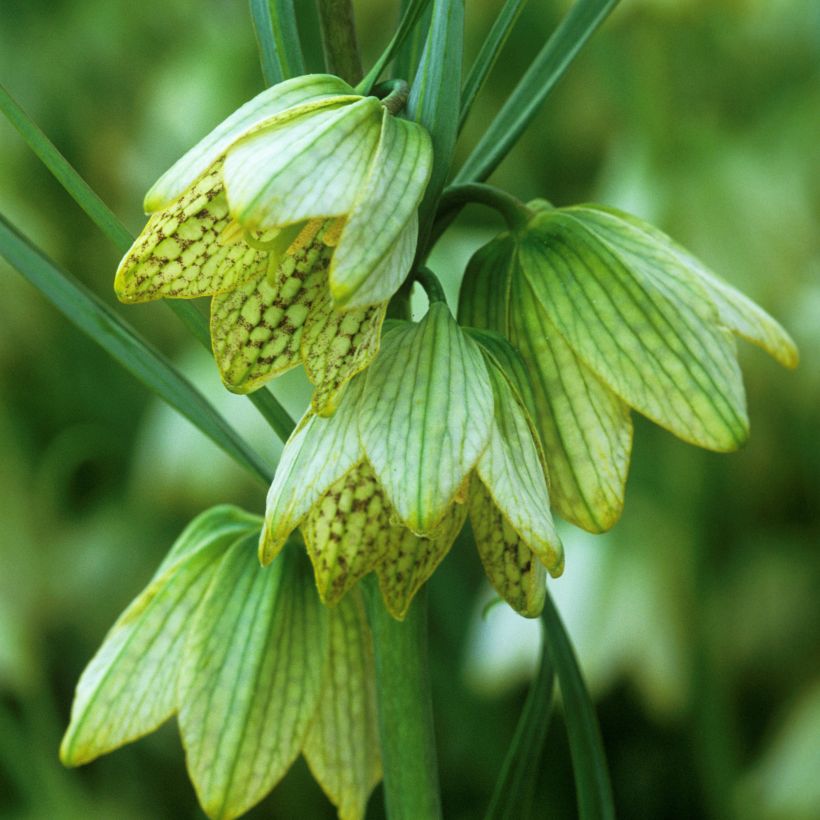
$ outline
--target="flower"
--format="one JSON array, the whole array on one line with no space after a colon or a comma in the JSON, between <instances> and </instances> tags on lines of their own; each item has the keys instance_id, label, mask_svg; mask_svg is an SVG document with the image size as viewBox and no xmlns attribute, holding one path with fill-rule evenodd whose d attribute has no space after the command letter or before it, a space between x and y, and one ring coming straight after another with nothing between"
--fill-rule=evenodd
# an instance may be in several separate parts
<instances>
[{"instance_id":1,"label":"flower","mask_svg":"<svg viewBox=\"0 0 820 820\"><path fill-rule=\"evenodd\" d=\"M733 451L747 439L748 423L742 379L736 357L735 334L758 344L788 368L797 365L797 350L786 332L770 316L658 230L625 213L593 204L557 209L536 200L525 224L502 234L477 251L469 263L460 298L459 317L463 323L496 330L510 339L525 361L535 401L534 419L549 458L553 505L562 517L588 530L602 532L613 525L622 511L632 438L631 408L636 410L685 441L716 451Z\"/></svg>"},{"instance_id":2,"label":"flower","mask_svg":"<svg viewBox=\"0 0 820 820\"><path fill-rule=\"evenodd\" d=\"M431 172L432 150L429 136L420 125L394 116L377 97L357 95L349 85L331 75L308 75L277 84L245 104L180 159L149 191L144 202L151 219L119 265L114 290L123 302L212 296L211 329L215 356L225 385L234 392L248 392L302 361L317 389L313 407L320 413L331 414L346 382L369 364L377 350L386 302L406 277L416 251L417 209Z\"/></svg>"},{"instance_id":3,"label":"flower","mask_svg":"<svg viewBox=\"0 0 820 820\"><path fill-rule=\"evenodd\" d=\"M545 595L544 568L557 575L563 570L562 547L552 522L545 466L524 399L507 374L507 368L523 368L506 342L493 334L470 335L457 326L444 303L433 302L422 322L392 321L386 325L379 355L366 373L353 379L334 417L326 420L308 411L285 446L267 501L265 522L260 541L260 558L264 564L273 559L295 528L300 528L313 564L320 596L325 603L336 604L362 576L375 571L386 607L396 618L404 618L413 597L451 548L469 513L486 574L499 593L521 613L533 617L540 612Z\"/></svg>"},{"instance_id":4,"label":"flower","mask_svg":"<svg viewBox=\"0 0 820 820\"><path fill-rule=\"evenodd\" d=\"M81 676L59 756L66 765L82 765L154 730L176 714L189 772L205 814L221 820L240 816L267 795L302 752L314 776L345 820L362 820L369 795L381 777L371 638L360 596L351 596L332 612L318 603L306 559L296 545L286 550L271 567L260 569L255 552L261 520L231 506L220 506L201 514L186 528L147 587L122 614Z\"/></svg>"}]
</instances>

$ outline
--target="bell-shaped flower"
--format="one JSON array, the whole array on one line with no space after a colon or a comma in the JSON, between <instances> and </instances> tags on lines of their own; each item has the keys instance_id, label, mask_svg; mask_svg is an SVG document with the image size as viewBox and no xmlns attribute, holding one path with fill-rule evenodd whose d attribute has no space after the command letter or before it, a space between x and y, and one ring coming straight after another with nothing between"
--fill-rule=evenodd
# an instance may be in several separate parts
<instances>
[{"instance_id":1,"label":"bell-shaped flower","mask_svg":"<svg viewBox=\"0 0 820 820\"><path fill-rule=\"evenodd\" d=\"M65 765L82 765L154 730L176 714L188 769L202 808L209 817L221 820L238 817L266 796L301 753L343 820L363 819L368 796L381 777L371 638L360 596L351 596L332 612L319 604L308 563L297 546L290 546L271 567L261 569L255 556L261 520L227 505L201 514L182 534L147 587L117 620L79 681L68 728L59 751Z\"/></svg>"},{"instance_id":2,"label":"bell-shaped flower","mask_svg":"<svg viewBox=\"0 0 820 820\"><path fill-rule=\"evenodd\" d=\"M387 101L357 95L349 85L331 75L308 75L279 83L245 104L169 169L145 196L148 223L120 264L114 286L123 302L212 296L211 322L214 351L225 386L237 392L248 392L302 361L318 390L313 403L319 413L331 413L347 380L367 366L377 349L386 302L406 277L416 251L418 207L433 163L430 137L420 125L394 116Z\"/></svg>"},{"instance_id":3,"label":"bell-shaped flower","mask_svg":"<svg viewBox=\"0 0 820 820\"><path fill-rule=\"evenodd\" d=\"M748 429L744 389L736 355L735 334L763 347L785 366L796 366L797 350L786 332L764 311L656 229L624 213L592 204L555 209L537 200L526 223L500 235L478 251L470 261L462 289L458 318L466 324L497 330L511 341L525 361L535 403L534 419L549 460L553 506L566 519L593 532L610 528L621 514L632 440L632 408L686 441L716 451L733 451L746 440Z\"/></svg>"},{"instance_id":4,"label":"bell-shaped flower","mask_svg":"<svg viewBox=\"0 0 820 820\"><path fill-rule=\"evenodd\" d=\"M331 420L308 413L286 445L269 494L259 553L264 564L273 558L294 529L300 528L313 563L320 595L327 604L336 603L363 575L375 571L387 608L395 617L403 618L414 596L445 556L470 512L480 554L491 581L510 604L525 615L537 615L543 603L544 575L538 561L557 575L562 569L561 545L552 523L544 466L523 402L492 354L455 323L445 304L434 302L422 322L390 322L384 331L381 350L367 374L355 378Z\"/></svg>"}]
</instances>

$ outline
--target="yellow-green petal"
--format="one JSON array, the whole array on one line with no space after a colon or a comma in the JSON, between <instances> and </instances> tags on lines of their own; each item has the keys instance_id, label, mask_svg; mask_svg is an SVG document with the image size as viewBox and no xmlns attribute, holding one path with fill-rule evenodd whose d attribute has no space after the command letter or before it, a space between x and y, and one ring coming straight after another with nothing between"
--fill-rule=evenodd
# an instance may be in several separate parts
<instances>
[{"instance_id":1,"label":"yellow-green petal","mask_svg":"<svg viewBox=\"0 0 820 820\"><path fill-rule=\"evenodd\" d=\"M292 78L265 90L239 108L183 156L155 183L146 196L144 206L148 214L166 207L183 193L185 189L215 162L223 156L227 148L240 137L272 118L297 106L329 104L338 98L353 94L353 90L336 76L317 74Z\"/></svg>"},{"instance_id":2,"label":"yellow-green petal","mask_svg":"<svg viewBox=\"0 0 820 820\"><path fill-rule=\"evenodd\" d=\"M304 744L304 755L314 777L337 808L339 820L363 820L369 795L381 778L381 770L375 689L375 672L371 638L360 595L347 598L329 614L329 655L316 717Z\"/></svg>"},{"instance_id":3,"label":"yellow-green petal","mask_svg":"<svg viewBox=\"0 0 820 820\"><path fill-rule=\"evenodd\" d=\"M120 263L115 280L115 290L119 299L126 303L142 302L165 297L178 298L193 298L229 291L265 269L265 255L247 245L240 237L225 239L225 232L231 221L222 182L222 162L217 162L180 197L165 209L154 214Z\"/></svg>"},{"instance_id":4,"label":"yellow-green petal","mask_svg":"<svg viewBox=\"0 0 820 820\"><path fill-rule=\"evenodd\" d=\"M546 591L546 574L544 568L516 530L495 504L493 499L479 479L473 478L470 494L470 518L478 552L488 578L501 597L514 609L525 617L537 617L543 608Z\"/></svg>"},{"instance_id":5,"label":"yellow-green petal","mask_svg":"<svg viewBox=\"0 0 820 820\"><path fill-rule=\"evenodd\" d=\"M432 167L432 143L426 131L416 123L394 117L383 108L381 132L378 147L367 178L361 186L340 238L330 269L330 289L337 304L350 306L368 304L377 292L379 300L388 299L406 277L415 252L417 237L415 231L410 238L402 260L394 259L389 270L380 270L380 263L392 255L398 239L417 209L429 179Z\"/></svg>"},{"instance_id":6,"label":"yellow-green petal","mask_svg":"<svg viewBox=\"0 0 820 820\"><path fill-rule=\"evenodd\" d=\"M214 355L224 384L234 392L245 393L253 391L273 377L284 372L300 363L302 333L313 305L327 289L327 267L332 250L322 240L324 228L322 221L314 220L305 227L283 257L271 255L270 264L273 270L266 269L231 292L214 297L211 308L211 332Z\"/></svg>"},{"instance_id":7,"label":"yellow-green petal","mask_svg":"<svg viewBox=\"0 0 820 820\"><path fill-rule=\"evenodd\" d=\"M308 376L315 387L311 404L316 413L323 416L331 415L335 410L343 390L351 378L369 366L379 349L382 325L387 305L382 303L369 307L345 311L335 309L329 293L324 289L314 302L301 335L300 352Z\"/></svg>"},{"instance_id":8,"label":"yellow-green petal","mask_svg":"<svg viewBox=\"0 0 820 820\"><path fill-rule=\"evenodd\" d=\"M384 334L380 354L367 371L367 385L361 409L359 430L363 446L378 478L402 522L417 534L429 534L436 528L487 444L493 412L492 388L480 348L457 325L445 304L433 302L421 323L396 323Z\"/></svg>"},{"instance_id":9,"label":"yellow-green petal","mask_svg":"<svg viewBox=\"0 0 820 820\"><path fill-rule=\"evenodd\" d=\"M692 284L684 288L676 277L666 275L649 248L642 252L614 244L578 213L570 209L537 214L519 244L520 265L543 309L560 334L597 377L634 408L688 442L719 451L735 450L749 435L742 381L732 336L720 326L717 312L704 290Z\"/></svg>"},{"instance_id":10,"label":"yellow-green petal","mask_svg":"<svg viewBox=\"0 0 820 820\"><path fill-rule=\"evenodd\" d=\"M212 820L228 820L239 816L265 797L286 772L302 748L318 706L327 652L327 610L320 604L314 590L309 567L298 547L285 552L274 565L262 569L255 558L255 538L237 542L226 555L190 628L179 673L178 689L180 733L185 750L188 770L202 808Z\"/></svg>"},{"instance_id":11,"label":"yellow-green petal","mask_svg":"<svg viewBox=\"0 0 820 820\"><path fill-rule=\"evenodd\" d=\"M343 216L349 212L368 173L378 141L383 108L375 97L366 97L350 103L330 106L261 129L237 142L227 153L224 175L230 209L234 217L247 228L263 230L317 217Z\"/></svg>"}]
</instances>

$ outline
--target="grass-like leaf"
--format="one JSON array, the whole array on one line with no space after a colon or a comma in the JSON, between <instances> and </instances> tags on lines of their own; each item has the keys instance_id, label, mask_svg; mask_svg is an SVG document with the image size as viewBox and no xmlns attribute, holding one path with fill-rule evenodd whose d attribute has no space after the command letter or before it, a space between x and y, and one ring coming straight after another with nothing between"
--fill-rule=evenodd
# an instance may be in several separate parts
<instances>
[{"instance_id":1,"label":"grass-like leaf","mask_svg":"<svg viewBox=\"0 0 820 820\"><path fill-rule=\"evenodd\" d=\"M527 0L508 0L499 13L476 58L465 83L461 98L461 105L459 131L463 128L474 102L496 62L513 28L526 4Z\"/></svg>"},{"instance_id":2,"label":"grass-like leaf","mask_svg":"<svg viewBox=\"0 0 820 820\"><path fill-rule=\"evenodd\" d=\"M580 820L614 820L615 814L608 769L594 706L585 685L567 633L551 598L548 593L542 615L545 632L545 639L561 692L573 766Z\"/></svg>"},{"instance_id":3,"label":"grass-like leaf","mask_svg":"<svg viewBox=\"0 0 820 820\"><path fill-rule=\"evenodd\" d=\"M263 76L267 85L271 86L290 78L305 73L304 62L301 50L293 0L250 0L250 10L259 53Z\"/></svg>"},{"instance_id":4,"label":"grass-like leaf","mask_svg":"<svg viewBox=\"0 0 820 820\"><path fill-rule=\"evenodd\" d=\"M541 105L563 75L581 48L614 7L619 0L578 0L550 37L461 168L455 178L456 183L485 180L501 162L537 113Z\"/></svg>"},{"instance_id":5,"label":"grass-like leaf","mask_svg":"<svg viewBox=\"0 0 820 820\"><path fill-rule=\"evenodd\" d=\"M123 366L190 421L240 464L267 484L271 480L272 472L194 386L154 347L88 289L68 273L61 270L38 250L0 214L0 254L74 324L98 343Z\"/></svg>"},{"instance_id":6,"label":"grass-like leaf","mask_svg":"<svg viewBox=\"0 0 820 820\"><path fill-rule=\"evenodd\" d=\"M532 805L535 787L542 758L542 754L552 712L555 674L546 640L544 639L537 674L531 685L512 740L499 775L485 820L524 820L532 816Z\"/></svg>"}]
</instances>

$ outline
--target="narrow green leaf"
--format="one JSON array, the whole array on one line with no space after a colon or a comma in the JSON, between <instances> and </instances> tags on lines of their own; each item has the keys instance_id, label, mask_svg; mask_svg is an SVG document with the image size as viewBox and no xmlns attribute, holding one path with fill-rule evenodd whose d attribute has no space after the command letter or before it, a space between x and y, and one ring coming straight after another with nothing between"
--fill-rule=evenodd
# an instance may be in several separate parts
<instances>
[{"instance_id":1,"label":"narrow green leaf","mask_svg":"<svg viewBox=\"0 0 820 820\"><path fill-rule=\"evenodd\" d=\"M407 108L409 116L424 126L431 135L434 149L434 163L431 177L420 210L421 236L425 237L434 214L433 210L449 173L458 129L464 30L464 0L434 0L431 22L420 64L412 85Z\"/></svg>"},{"instance_id":2,"label":"narrow green leaf","mask_svg":"<svg viewBox=\"0 0 820 820\"><path fill-rule=\"evenodd\" d=\"M308 561L300 549L287 550L272 567L260 568L256 558L256 537L236 542L226 554L190 627L178 679L179 723L189 772L204 811L215 820L238 817L266 796L286 772L301 749L317 709L327 654L328 612L318 601Z\"/></svg>"},{"instance_id":3,"label":"narrow green leaf","mask_svg":"<svg viewBox=\"0 0 820 820\"><path fill-rule=\"evenodd\" d=\"M94 294L69 274L59 269L0 215L0 254L22 275L45 295L53 305L81 330L99 344L124 367L175 409L188 419L240 464L267 484L271 480L272 472L204 397L174 367L162 354L119 317Z\"/></svg>"},{"instance_id":4,"label":"narrow green leaf","mask_svg":"<svg viewBox=\"0 0 820 820\"><path fill-rule=\"evenodd\" d=\"M490 31L485 39L466 80L461 97L461 109L459 127L459 132L463 128L474 102L496 62L513 28L526 4L527 0L507 0L497 16Z\"/></svg>"},{"instance_id":5,"label":"narrow green leaf","mask_svg":"<svg viewBox=\"0 0 820 820\"><path fill-rule=\"evenodd\" d=\"M337 809L340 820L363 820L369 795L382 776L379 744L372 641L360 593L354 595L349 595L329 612L329 657L316 717L305 742L303 753L314 776Z\"/></svg>"},{"instance_id":6,"label":"narrow green leaf","mask_svg":"<svg viewBox=\"0 0 820 820\"><path fill-rule=\"evenodd\" d=\"M187 628L225 552L231 544L260 529L261 520L234 507L224 506L214 508L198 516L180 536L146 588L123 613L109 632L100 648L81 676L72 708L71 720L60 748L61 759L65 765L80 765L154 730L176 711L176 678Z\"/></svg>"},{"instance_id":7,"label":"narrow green leaf","mask_svg":"<svg viewBox=\"0 0 820 820\"><path fill-rule=\"evenodd\" d=\"M409 33L399 47L395 49L394 62L391 71L393 77L404 79L408 81L414 77L422 54L431 17L431 7L428 0L423 0L424 10L418 17ZM406 11L413 5L417 5L419 0L401 0L399 20L403 20Z\"/></svg>"},{"instance_id":8,"label":"narrow green leaf","mask_svg":"<svg viewBox=\"0 0 820 820\"><path fill-rule=\"evenodd\" d=\"M539 666L535 678L532 682L513 737L497 780L485 820L524 820L532 816L532 803L541 765L544 746L551 717L554 697L554 669L545 639L542 644Z\"/></svg>"},{"instance_id":9,"label":"narrow green leaf","mask_svg":"<svg viewBox=\"0 0 820 820\"><path fill-rule=\"evenodd\" d=\"M573 766L580 820L614 820L615 814L607 763L594 706L585 685L568 636L551 597L547 595L542 616L545 632L545 639L561 692Z\"/></svg>"},{"instance_id":10,"label":"narrow green leaf","mask_svg":"<svg viewBox=\"0 0 820 820\"><path fill-rule=\"evenodd\" d=\"M436 528L487 444L493 413L492 388L480 348L458 326L443 303L434 301L423 321L396 323L383 335L381 352L367 372L366 388L360 410L360 438L375 472L402 521L417 534L429 534Z\"/></svg>"},{"instance_id":11,"label":"narrow green leaf","mask_svg":"<svg viewBox=\"0 0 820 820\"><path fill-rule=\"evenodd\" d=\"M250 10L259 53L263 76L267 85L271 86L305 72L294 8L293 0L250 0Z\"/></svg>"},{"instance_id":12,"label":"narrow green leaf","mask_svg":"<svg viewBox=\"0 0 820 820\"><path fill-rule=\"evenodd\" d=\"M542 104L582 47L615 6L619 0L578 0L548 40L456 175L454 183L486 180L508 153L537 113Z\"/></svg>"}]
</instances>

